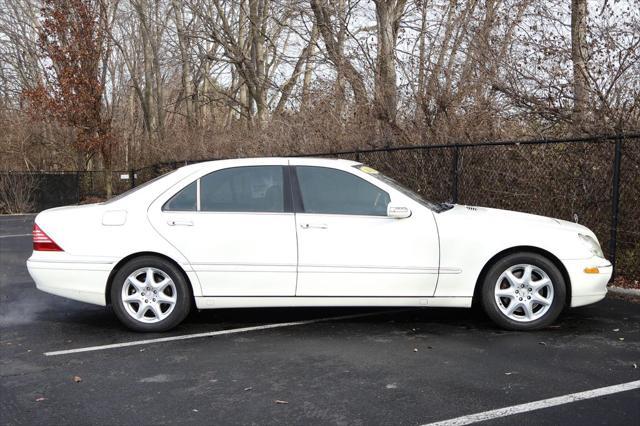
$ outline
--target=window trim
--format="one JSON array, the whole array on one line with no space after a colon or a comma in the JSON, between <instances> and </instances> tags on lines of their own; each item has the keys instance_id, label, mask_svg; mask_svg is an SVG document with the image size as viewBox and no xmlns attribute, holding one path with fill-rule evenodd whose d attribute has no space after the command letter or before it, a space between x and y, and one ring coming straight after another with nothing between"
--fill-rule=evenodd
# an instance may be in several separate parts
<instances>
[{"instance_id":1,"label":"window trim","mask_svg":"<svg viewBox=\"0 0 640 426\"><path fill-rule=\"evenodd\" d=\"M345 173L350 175L368 184L373 186L386 194L391 201L391 194L386 190L354 173L351 173L350 171L333 167L313 165L291 165L291 169L293 189L293 198L294 212L302 214L332 215L335 216L350 216L348 217L358 216L372 218L388 218L387 215L360 214L348 213L330 213L326 212L322 213L312 212L307 212L304 207L301 188L298 177L297 170L300 167L307 167L322 168Z\"/></svg>"},{"instance_id":2,"label":"window trim","mask_svg":"<svg viewBox=\"0 0 640 426\"><path fill-rule=\"evenodd\" d=\"M293 210L296 213L305 213L304 205L297 173L297 166L287 166L290 170L291 182L291 190Z\"/></svg>"},{"instance_id":3,"label":"window trim","mask_svg":"<svg viewBox=\"0 0 640 426\"><path fill-rule=\"evenodd\" d=\"M282 189L283 191L284 213L293 213L294 211L293 181L294 177L292 173L291 169L289 165L281 165L282 170L283 174L283 182Z\"/></svg>"},{"instance_id":4,"label":"window trim","mask_svg":"<svg viewBox=\"0 0 640 426\"><path fill-rule=\"evenodd\" d=\"M201 210L201 197L200 193L201 179L199 176L196 181L196 212L200 212Z\"/></svg>"}]
</instances>

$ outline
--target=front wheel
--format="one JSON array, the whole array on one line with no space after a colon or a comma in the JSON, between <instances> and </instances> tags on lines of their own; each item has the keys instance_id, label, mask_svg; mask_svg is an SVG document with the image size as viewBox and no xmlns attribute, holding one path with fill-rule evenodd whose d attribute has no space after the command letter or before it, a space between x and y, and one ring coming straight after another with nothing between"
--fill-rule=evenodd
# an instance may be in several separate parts
<instances>
[{"instance_id":1,"label":"front wheel","mask_svg":"<svg viewBox=\"0 0 640 426\"><path fill-rule=\"evenodd\" d=\"M547 258L536 253L515 253L498 260L489 269L482 284L482 304L485 311L492 320L501 327L510 330L532 330L545 327L553 323L562 311L566 300L566 285L562 274L556 265Z\"/></svg>"},{"instance_id":2,"label":"front wheel","mask_svg":"<svg viewBox=\"0 0 640 426\"><path fill-rule=\"evenodd\" d=\"M115 275L110 295L114 311L119 320L126 326L132 330L146 332L159 332L168 330L178 325L189 314L191 303L191 296L188 285L182 273L171 263L163 259L151 256L144 256L134 259L125 264Z\"/></svg>"}]
</instances>

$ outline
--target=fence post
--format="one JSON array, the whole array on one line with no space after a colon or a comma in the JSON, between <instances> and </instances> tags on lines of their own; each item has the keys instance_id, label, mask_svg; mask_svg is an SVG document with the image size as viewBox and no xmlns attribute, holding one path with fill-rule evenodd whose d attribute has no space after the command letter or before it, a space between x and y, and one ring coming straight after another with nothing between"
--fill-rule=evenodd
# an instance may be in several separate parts
<instances>
[{"instance_id":1,"label":"fence post","mask_svg":"<svg viewBox=\"0 0 640 426\"><path fill-rule=\"evenodd\" d=\"M454 204L458 202L458 178L459 156L459 146L456 145L454 149L452 165L452 201Z\"/></svg>"},{"instance_id":2,"label":"fence post","mask_svg":"<svg viewBox=\"0 0 640 426\"><path fill-rule=\"evenodd\" d=\"M615 149L613 165L612 190L612 200L611 223L609 246L609 256L613 267L612 282L615 277L616 267L617 232L619 213L620 177L622 142L622 135L615 138Z\"/></svg>"},{"instance_id":3,"label":"fence post","mask_svg":"<svg viewBox=\"0 0 640 426\"><path fill-rule=\"evenodd\" d=\"M77 204L80 204L81 198L81 188L80 171L76 171L76 188Z\"/></svg>"},{"instance_id":4,"label":"fence post","mask_svg":"<svg viewBox=\"0 0 640 426\"><path fill-rule=\"evenodd\" d=\"M136 186L135 181L135 169L131 169L129 172L130 188L134 188Z\"/></svg>"},{"instance_id":5,"label":"fence post","mask_svg":"<svg viewBox=\"0 0 640 426\"><path fill-rule=\"evenodd\" d=\"M355 156L355 161L360 162L360 150L358 149L356 149Z\"/></svg>"}]
</instances>

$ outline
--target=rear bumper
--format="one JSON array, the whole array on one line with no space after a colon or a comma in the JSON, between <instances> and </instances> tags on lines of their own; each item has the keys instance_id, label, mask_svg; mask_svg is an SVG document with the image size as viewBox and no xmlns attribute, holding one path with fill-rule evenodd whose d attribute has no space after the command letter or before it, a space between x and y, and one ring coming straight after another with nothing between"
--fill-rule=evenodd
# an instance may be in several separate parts
<instances>
[{"instance_id":1,"label":"rear bumper","mask_svg":"<svg viewBox=\"0 0 640 426\"><path fill-rule=\"evenodd\" d=\"M32 257L27 262L27 268L38 289L45 292L83 302L106 306L106 291L107 281L112 268L112 263L98 263L72 262L67 260L63 262L37 260Z\"/></svg>"},{"instance_id":2,"label":"rear bumper","mask_svg":"<svg viewBox=\"0 0 640 426\"><path fill-rule=\"evenodd\" d=\"M612 275L612 266L610 262L605 259L597 257L593 257L588 259L572 260L563 260L571 281L571 299L570 306L575 307L582 306L594 303L604 299L607 293L607 285ZM586 273L584 268L598 267L599 273Z\"/></svg>"}]
</instances>

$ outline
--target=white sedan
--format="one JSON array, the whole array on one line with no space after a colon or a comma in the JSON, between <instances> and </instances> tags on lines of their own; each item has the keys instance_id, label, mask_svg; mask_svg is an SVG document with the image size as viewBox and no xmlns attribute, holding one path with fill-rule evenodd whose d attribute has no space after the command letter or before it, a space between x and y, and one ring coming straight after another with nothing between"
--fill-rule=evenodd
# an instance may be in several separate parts
<instances>
[{"instance_id":1,"label":"white sedan","mask_svg":"<svg viewBox=\"0 0 640 426\"><path fill-rule=\"evenodd\" d=\"M604 298L613 267L604 257L596 236L587 227L557 219L480 207L432 203L371 168L352 161L302 158L268 158L214 161L186 166L103 203L50 209L36 216L33 233L33 253L26 265L39 290L100 306L111 304L118 318L133 330L153 332L167 330L179 324L194 306L198 309L252 307L361 306L470 307L477 302L499 326L514 330L537 329L551 324L565 308L591 304Z\"/></svg>"}]
</instances>

